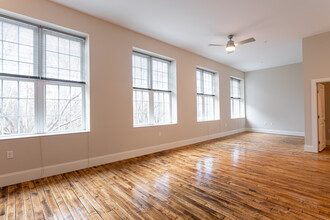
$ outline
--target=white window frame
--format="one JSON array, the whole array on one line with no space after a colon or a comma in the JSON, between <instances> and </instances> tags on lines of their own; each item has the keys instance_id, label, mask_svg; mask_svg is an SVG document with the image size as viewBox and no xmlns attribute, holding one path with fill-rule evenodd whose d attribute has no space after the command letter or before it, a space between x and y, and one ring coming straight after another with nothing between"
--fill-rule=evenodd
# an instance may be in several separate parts
<instances>
[{"instance_id":1,"label":"white window frame","mask_svg":"<svg viewBox=\"0 0 330 220\"><path fill-rule=\"evenodd\" d=\"M230 79L230 97L231 115L231 119L236 119L245 118L245 109L244 92L244 81L243 79L231 76ZM232 80L236 80L239 81L239 88L240 90L239 97L233 97L232 94ZM233 103L232 100L234 99L239 100L239 116L237 117L233 116L232 111L233 107Z\"/></svg>"},{"instance_id":2,"label":"white window frame","mask_svg":"<svg viewBox=\"0 0 330 220\"><path fill-rule=\"evenodd\" d=\"M35 35L36 39L33 45L34 55L34 72L33 76L4 73L0 72L0 79L4 80L27 81L34 82L34 104L35 124L34 133L28 134L0 135L0 139L6 139L42 136L86 132L90 132L89 87L89 35L84 33L65 28L45 22L34 19L14 13L3 10L0 10L0 17L7 19L15 23L19 23L37 27L37 32ZM49 132L46 131L46 84L64 85L77 86L82 88L82 129L76 130L69 130ZM64 80L60 79L48 78L45 75L45 55L44 51L45 47L44 40L45 36L44 31L52 31L60 35L82 39L81 54L81 72L82 76L80 81Z\"/></svg>"},{"instance_id":3,"label":"white window frame","mask_svg":"<svg viewBox=\"0 0 330 220\"><path fill-rule=\"evenodd\" d=\"M201 81L201 86L202 92L200 93L196 90L197 97L196 101L197 111L197 122L211 121L220 120L220 115L219 102L220 104L219 97L219 76L217 72L206 68L201 67L197 67L196 70L196 87L198 83L199 83L197 77L197 72L200 71L201 73L200 79ZM213 97L213 110L214 114L212 119L210 119L206 118L205 107L206 109L205 101L205 97ZM212 74L212 94L209 94L205 93L204 88L204 73L211 74ZM198 119L198 102L197 100L199 96L202 97L202 119Z\"/></svg>"},{"instance_id":4,"label":"white window frame","mask_svg":"<svg viewBox=\"0 0 330 220\"><path fill-rule=\"evenodd\" d=\"M177 123L176 104L176 85L175 64L175 60L150 52L135 48L133 50L132 57L135 55L142 57L148 58L148 88L138 87L134 87L133 82L132 83L133 92L141 90L142 91L147 91L149 94L149 123L134 123L134 106L133 107L133 127L141 127L156 126L176 124ZM154 110L154 92L161 92L170 93L170 122L166 123L155 123ZM153 89L153 76L152 69L153 71L152 60L159 60L162 62L168 62L168 90L157 89ZM132 65L132 80L133 78L133 63ZM134 99L132 104L134 105Z\"/></svg>"}]
</instances>

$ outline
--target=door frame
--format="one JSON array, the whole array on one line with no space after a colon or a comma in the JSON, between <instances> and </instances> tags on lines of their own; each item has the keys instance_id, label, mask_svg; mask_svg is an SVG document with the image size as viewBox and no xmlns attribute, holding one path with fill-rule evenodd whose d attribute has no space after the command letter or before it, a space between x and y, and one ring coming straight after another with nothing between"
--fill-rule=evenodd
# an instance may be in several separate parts
<instances>
[{"instance_id":1,"label":"door frame","mask_svg":"<svg viewBox=\"0 0 330 220\"><path fill-rule=\"evenodd\" d=\"M319 79L315 79L311 80L311 98L312 122L312 148L313 148L311 152L319 153L318 142L318 120L317 115L318 117L317 100L317 84L320 83L330 82L330 78L323 78Z\"/></svg>"}]
</instances>

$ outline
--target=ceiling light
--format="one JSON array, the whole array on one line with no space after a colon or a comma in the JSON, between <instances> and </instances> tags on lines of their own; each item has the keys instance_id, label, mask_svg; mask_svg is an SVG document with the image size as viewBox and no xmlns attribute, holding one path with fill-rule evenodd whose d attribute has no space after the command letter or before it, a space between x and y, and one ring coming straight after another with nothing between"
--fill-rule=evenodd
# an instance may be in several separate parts
<instances>
[{"instance_id":1,"label":"ceiling light","mask_svg":"<svg viewBox=\"0 0 330 220\"><path fill-rule=\"evenodd\" d=\"M227 44L226 46L226 50L229 54L230 53L235 51L235 46L234 41L230 39Z\"/></svg>"}]
</instances>

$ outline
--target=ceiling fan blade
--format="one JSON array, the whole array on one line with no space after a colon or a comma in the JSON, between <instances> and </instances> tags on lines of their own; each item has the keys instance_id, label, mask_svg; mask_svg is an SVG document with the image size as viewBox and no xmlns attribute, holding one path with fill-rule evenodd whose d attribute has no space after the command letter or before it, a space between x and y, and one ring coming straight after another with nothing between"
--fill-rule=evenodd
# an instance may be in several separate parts
<instances>
[{"instance_id":1,"label":"ceiling fan blade","mask_svg":"<svg viewBox=\"0 0 330 220\"><path fill-rule=\"evenodd\" d=\"M210 44L207 46L224 46L226 45L216 44Z\"/></svg>"},{"instance_id":2,"label":"ceiling fan blade","mask_svg":"<svg viewBox=\"0 0 330 220\"><path fill-rule=\"evenodd\" d=\"M235 43L235 47L236 46L244 44L249 43L256 41L255 38L251 38L244 40L237 43Z\"/></svg>"}]
</instances>

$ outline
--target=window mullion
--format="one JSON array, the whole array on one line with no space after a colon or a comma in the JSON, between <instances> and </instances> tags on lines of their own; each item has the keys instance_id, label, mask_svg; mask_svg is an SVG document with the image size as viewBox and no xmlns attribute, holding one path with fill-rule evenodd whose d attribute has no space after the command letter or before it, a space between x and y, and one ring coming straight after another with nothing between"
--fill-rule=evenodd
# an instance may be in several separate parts
<instances>
[{"instance_id":1,"label":"window mullion","mask_svg":"<svg viewBox=\"0 0 330 220\"><path fill-rule=\"evenodd\" d=\"M36 133L40 134L41 133L45 133L45 90L45 82L41 80L37 80L35 84L36 91L35 98L36 102L35 103L35 109L36 127Z\"/></svg>"},{"instance_id":2,"label":"window mullion","mask_svg":"<svg viewBox=\"0 0 330 220\"><path fill-rule=\"evenodd\" d=\"M36 133L45 133L45 120L46 122L45 115L45 105L46 107L45 101L46 99L45 94L45 82L40 79L36 81L36 87L35 85L36 90L35 101L36 102L35 107L36 105L35 111L36 125ZM38 57L37 66L38 67L37 72L39 78L43 77L43 63L45 60L44 61L43 44L44 44L43 31L41 27L38 28L37 47L37 53Z\"/></svg>"},{"instance_id":3,"label":"window mullion","mask_svg":"<svg viewBox=\"0 0 330 220\"><path fill-rule=\"evenodd\" d=\"M152 59L153 58L149 57L149 85L151 90L149 90L149 112L150 116L149 121L150 124L154 124L155 123L154 114L154 91L152 91L153 87L153 73L152 69L153 69L152 63Z\"/></svg>"},{"instance_id":4,"label":"window mullion","mask_svg":"<svg viewBox=\"0 0 330 220\"><path fill-rule=\"evenodd\" d=\"M203 105L202 110L202 116L203 120L206 120L206 111L205 107L206 109L205 104L205 97L206 96L202 95L202 107Z\"/></svg>"}]
</instances>

